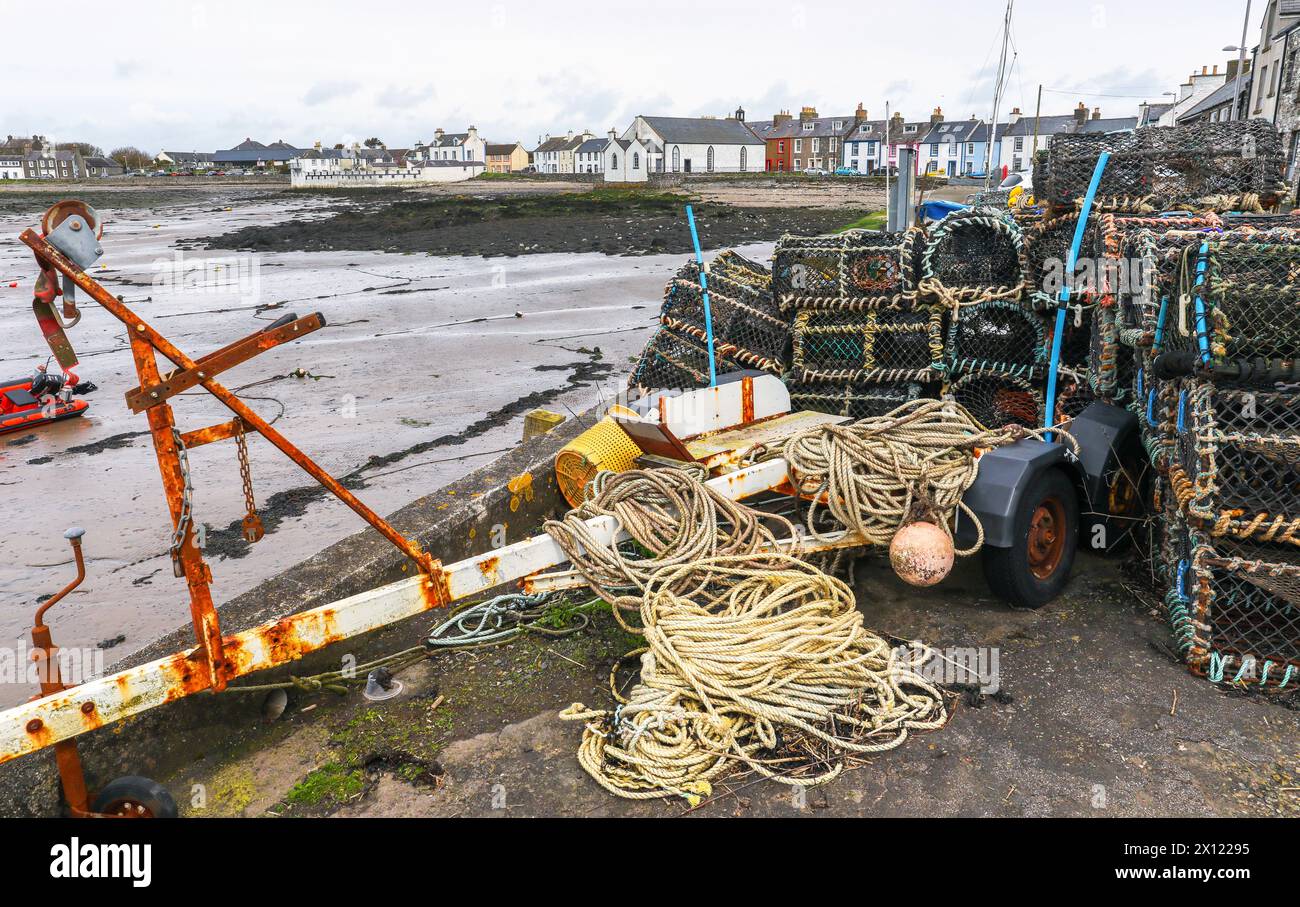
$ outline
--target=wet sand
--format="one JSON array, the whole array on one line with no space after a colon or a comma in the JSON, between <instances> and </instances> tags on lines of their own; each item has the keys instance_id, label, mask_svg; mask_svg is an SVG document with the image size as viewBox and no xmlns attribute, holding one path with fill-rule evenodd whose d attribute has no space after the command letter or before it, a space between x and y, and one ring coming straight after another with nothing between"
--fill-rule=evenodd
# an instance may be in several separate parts
<instances>
[{"instance_id":1,"label":"wet sand","mask_svg":"<svg viewBox=\"0 0 1300 907\"><path fill-rule=\"evenodd\" d=\"M524 412L539 405L569 415L615 393L653 327L663 287L682 260L679 254L630 258L597 254L536 254L517 258L437 257L369 252L266 252L256 255L255 293L155 288L156 261L167 262L195 240L242 228L325 217L338 199L293 195L270 197L258 189L222 188L160 210L137 206L106 209L105 257L93 275L194 358L261 328L287 312L323 312L329 326L305 339L272 350L224 374L220 379L335 475L344 476L365 502L383 514L470 471L519 442ZM0 537L0 647L21 646L39 598L57 590L74 575L62 530L73 524L86 528L87 581L50 614L57 644L89 648L124 635L125 640L106 650L106 666L188 620L187 594L167 555L171 527L144 418L129 411L120 396L136 383L121 324L92 304L69 335L81 358L80 376L98 384L86 417L0 437L0 485L5 493L6 530ZM192 452L195 520L205 525L219 604L364 525L266 442L253 436L249 442L255 493L268 535L253 547L237 536L244 509L234 446L220 442ZM27 374L49 355L29 309L35 266L16 236L40 214L0 214L0 370L5 378ZM229 414L209 396L186 396L175 400L182 431L224 421ZM0 684L0 706L16 703L34 692L25 684ZM772 250L769 243L744 247L741 253L763 260ZM229 257L237 253L194 250L184 256ZM300 368L314 377L291 377Z\"/></svg>"}]
</instances>

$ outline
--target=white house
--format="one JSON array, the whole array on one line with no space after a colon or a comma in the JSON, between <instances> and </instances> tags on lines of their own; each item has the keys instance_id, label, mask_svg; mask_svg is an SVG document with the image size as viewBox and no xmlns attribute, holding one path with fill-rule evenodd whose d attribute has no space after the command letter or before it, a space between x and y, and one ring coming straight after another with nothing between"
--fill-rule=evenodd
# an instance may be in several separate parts
<instances>
[{"instance_id":1,"label":"white house","mask_svg":"<svg viewBox=\"0 0 1300 907\"><path fill-rule=\"evenodd\" d=\"M644 182L648 180L650 161L650 155L646 146L636 139L621 139L617 137L616 131L611 129L607 140L599 140L603 144L602 157L602 171L604 181L621 183L632 182Z\"/></svg>"},{"instance_id":2,"label":"white house","mask_svg":"<svg viewBox=\"0 0 1300 907\"><path fill-rule=\"evenodd\" d=\"M430 144L417 143L407 156L417 161L433 160L450 161L473 161L486 162L486 141L480 137L476 128L470 125L465 133L447 133L440 128L435 131L433 140Z\"/></svg>"},{"instance_id":3,"label":"white house","mask_svg":"<svg viewBox=\"0 0 1300 907\"><path fill-rule=\"evenodd\" d=\"M636 139L646 148L651 170L658 172L694 173L701 172L762 172L765 167L765 143L745 125L743 111L738 110L735 116L722 119L705 117L699 118L637 116L620 138L627 140Z\"/></svg>"},{"instance_id":4,"label":"white house","mask_svg":"<svg viewBox=\"0 0 1300 907\"><path fill-rule=\"evenodd\" d=\"M575 173L602 173L604 168L605 149L609 139L601 138L593 138L585 140L573 150Z\"/></svg>"},{"instance_id":5,"label":"white house","mask_svg":"<svg viewBox=\"0 0 1300 907\"><path fill-rule=\"evenodd\" d=\"M414 165L419 173L420 180L424 182L456 182L468 180L482 173L487 165L483 159L467 159L462 161L438 160L420 162Z\"/></svg>"},{"instance_id":6,"label":"white house","mask_svg":"<svg viewBox=\"0 0 1300 907\"><path fill-rule=\"evenodd\" d=\"M1180 84L1174 103L1159 117L1158 126L1174 126L1181 116L1223 85L1227 79L1226 71L1221 73L1216 64L1212 72L1204 65L1199 73L1193 72L1184 83ZM1249 114L1243 113L1243 117L1262 115L1259 109ZM1262 104L1264 99L1260 98L1257 103Z\"/></svg>"},{"instance_id":7,"label":"white house","mask_svg":"<svg viewBox=\"0 0 1300 907\"><path fill-rule=\"evenodd\" d=\"M872 174L880 169L886 121L882 120L858 120L843 140L841 165L862 174Z\"/></svg>"},{"instance_id":8,"label":"white house","mask_svg":"<svg viewBox=\"0 0 1300 907\"><path fill-rule=\"evenodd\" d=\"M589 130L577 135L571 129L563 136L552 137L549 133L540 139L537 147L533 152L533 164L537 173L558 173L597 172L577 169L576 153L579 147L595 137ZM595 165L596 160L588 159L583 163Z\"/></svg>"},{"instance_id":9,"label":"white house","mask_svg":"<svg viewBox=\"0 0 1300 907\"><path fill-rule=\"evenodd\" d=\"M0 180L18 179L22 179L24 175L23 160L22 156L6 156L0 153Z\"/></svg>"}]
</instances>

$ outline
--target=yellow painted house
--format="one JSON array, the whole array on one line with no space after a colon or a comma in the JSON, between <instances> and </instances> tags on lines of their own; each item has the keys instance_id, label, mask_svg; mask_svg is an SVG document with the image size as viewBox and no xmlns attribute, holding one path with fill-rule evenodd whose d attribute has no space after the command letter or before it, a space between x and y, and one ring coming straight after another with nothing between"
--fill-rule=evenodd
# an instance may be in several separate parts
<instances>
[{"instance_id":1,"label":"yellow painted house","mask_svg":"<svg viewBox=\"0 0 1300 907\"><path fill-rule=\"evenodd\" d=\"M520 172L528 166L529 156L527 151L522 144L516 142L508 144L487 144L485 149L486 157L486 172L499 173Z\"/></svg>"}]
</instances>

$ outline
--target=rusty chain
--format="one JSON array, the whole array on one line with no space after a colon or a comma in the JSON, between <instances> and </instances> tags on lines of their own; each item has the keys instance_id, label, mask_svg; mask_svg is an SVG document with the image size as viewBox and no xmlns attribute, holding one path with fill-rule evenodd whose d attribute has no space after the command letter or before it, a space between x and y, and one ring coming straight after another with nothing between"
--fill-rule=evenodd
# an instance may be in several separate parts
<instances>
[{"instance_id":1,"label":"rusty chain","mask_svg":"<svg viewBox=\"0 0 1300 907\"><path fill-rule=\"evenodd\" d=\"M251 476L251 472L244 428L240 421L235 436L240 474L247 512L242 522L243 534L244 538L251 543L260 540L264 534L264 528L256 508Z\"/></svg>"},{"instance_id":2,"label":"rusty chain","mask_svg":"<svg viewBox=\"0 0 1300 907\"><path fill-rule=\"evenodd\" d=\"M187 451L179 430L173 427L172 434L177 453L179 469L183 482L180 513L175 526L170 550L175 576L180 577L184 575L181 559L181 549L192 518L192 483Z\"/></svg>"}]
</instances>

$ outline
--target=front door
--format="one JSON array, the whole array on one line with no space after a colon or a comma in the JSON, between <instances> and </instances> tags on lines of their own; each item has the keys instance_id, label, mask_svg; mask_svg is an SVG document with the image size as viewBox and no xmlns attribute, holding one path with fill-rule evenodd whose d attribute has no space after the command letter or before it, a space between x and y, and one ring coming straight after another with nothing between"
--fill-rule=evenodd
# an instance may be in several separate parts
<instances>
[{"instance_id":1,"label":"front door","mask_svg":"<svg viewBox=\"0 0 1300 907\"><path fill-rule=\"evenodd\" d=\"M947 173L949 177L955 175L955 161L949 160L947 163Z\"/></svg>"},{"instance_id":2,"label":"front door","mask_svg":"<svg viewBox=\"0 0 1300 907\"><path fill-rule=\"evenodd\" d=\"M692 169L691 163L691 159L684 159L683 162L684 172L690 173Z\"/></svg>"}]
</instances>

